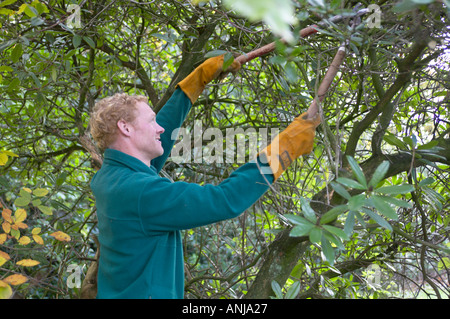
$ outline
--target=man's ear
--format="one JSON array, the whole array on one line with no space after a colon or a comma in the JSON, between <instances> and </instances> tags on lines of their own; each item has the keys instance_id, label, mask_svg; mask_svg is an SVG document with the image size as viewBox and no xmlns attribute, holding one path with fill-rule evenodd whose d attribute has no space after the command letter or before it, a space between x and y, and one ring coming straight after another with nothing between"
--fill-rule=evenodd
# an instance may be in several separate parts
<instances>
[{"instance_id":1,"label":"man's ear","mask_svg":"<svg viewBox=\"0 0 450 319\"><path fill-rule=\"evenodd\" d=\"M122 119L117 122L117 126L119 130L120 133L125 136L130 136L132 128L130 124L131 123L126 122L126 121Z\"/></svg>"}]
</instances>

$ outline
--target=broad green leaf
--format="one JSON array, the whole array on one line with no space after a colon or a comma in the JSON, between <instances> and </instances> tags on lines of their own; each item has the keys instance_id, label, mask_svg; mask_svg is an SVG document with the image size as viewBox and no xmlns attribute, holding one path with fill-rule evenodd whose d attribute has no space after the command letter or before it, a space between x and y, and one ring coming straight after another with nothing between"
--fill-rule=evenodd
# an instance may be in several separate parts
<instances>
[{"instance_id":1,"label":"broad green leaf","mask_svg":"<svg viewBox=\"0 0 450 319\"><path fill-rule=\"evenodd\" d=\"M363 185L356 181L348 178L342 177L340 177L336 179L336 181L347 187L357 189L364 190L367 188L363 186Z\"/></svg>"},{"instance_id":2,"label":"broad green leaf","mask_svg":"<svg viewBox=\"0 0 450 319\"><path fill-rule=\"evenodd\" d=\"M397 220L398 216L396 212L390 205L390 204L383 200L383 197L375 195L373 196L372 197L373 203L376 209L382 214L388 218L392 219L393 220Z\"/></svg>"},{"instance_id":3,"label":"broad green leaf","mask_svg":"<svg viewBox=\"0 0 450 319\"><path fill-rule=\"evenodd\" d=\"M345 189L342 185L335 182L332 182L330 183L333 189L340 195L346 199L349 200L351 197L350 193Z\"/></svg>"},{"instance_id":4,"label":"broad green leaf","mask_svg":"<svg viewBox=\"0 0 450 319\"><path fill-rule=\"evenodd\" d=\"M361 169L361 168L354 158L350 156L347 156L347 159L350 166L357 180L366 188L367 188L367 182L363 172Z\"/></svg>"},{"instance_id":5,"label":"broad green leaf","mask_svg":"<svg viewBox=\"0 0 450 319\"><path fill-rule=\"evenodd\" d=\"M89 46L93 49L97 48L96 47L96 44L95 43L90 37L84 36L82 37L85 42L88 43Z\"/></svg>"},{"instance_id":6,"label":"broad green leaf","mask_svg":"<svg viewBox=\"0 0 450 319\"><path fill-rule=\"evenodd\" d=\"M317 220L316 215L314 211L310 206L309 201L308 202L305 198L301 197L300 199L302 211L303 215L311 222L315 224Z\"/></svg>"},{"instance_id":7,"label":"broad green leaf","mask_svg":"<svg viewBox=\"0 0 450 319\"><path fill-rule=\"evenodd\" d=\"M420 187L432 184L435 181L433 177L430 177L426 178L420 181L418 185L420 186L418 187Z\"/></svg>"},{"instance_id":8,"label":"broad green leaf","mask_svg":"<svg viewBox=\"0 0 450 319\"><path fill-rule=\"evenodd\" d=\"M332 265L334 264L335 255L334 250L330 242L324 237L326 236L321 236L321 245L323 253L325 256L327 261Z\"/></svg>"},{"instance_id":9,"label":"broad green leaf","mask_svg":"<svg viewBox=\"0 0 450 319\"><path fill-rule=\"evenodd\" d=\"M77 47L81 44L82 38L82 37L77 34L74 34L73 39L72 37L72 41L74 48L79 48Z\"/></svg>"},{"instance_id":10,"label":"broad green leaf","mask_svg":"<svg viewBox=\"0 0 450 319\"><path fill-rule=\"evenodd\" d=\"M334 226L328 225L323 225L323 228L329 232L345 240L349 240L349 238L347 234L341 229Z\"/></svg>"},{"instance_id":11,"label":"broad green leaf","mask_svg":"<svg viewBox=\"0 0 450 319\"><path fill-rule=\"evenodd\" d=\"M374 173L369 183L369 186L376 187L381 180L383 180L388 170L390 165L388 161L383 161L377 168Z\"/></svg>"},{"instance_id":12,"label":"broad green leaf","mask_svg":"<svg viewBox=\"0 0 450 319\"><path fill-rule=\"evenodd\" d=\"M344 232L350 237L353 232L354 227L355 223L355 213L352 211L350 211L347 216L344 227Z\"/></svg>"},{"instance_id":13,"label":"broad green leaf","mask_svg":"<svg viewBox=\"0 0 450 319\"><path fill-rule=\"evenodd\" d=\"M276 298L281 299L283 299L283 296L280 285L274 279L271 283L271 285L272 289L275 294Z\"/></svg>"},{"instance_id":14,"label":"broad green leaf","mask_svg":"<svg viewBox=\"0 0 450 319\"><path fill-rule=\"evenodd\" d=\"M16 198L15 202L14 200L14 205L20 207L28 205L31 201L31 198L29 197L22 197L24 196Z\"/></svg>"},{"instance_id":15,"label":"broad green leaf","mask_svg":"<svg viewBox=\"0 0 450 319\"><path fill-rule=\"evenodd\" d=\"M211 51L205 54L205 58L210 58L226 54L227 52L228 54L228 51L222 50L213 50L215 51Z\"/></svg>"},{"instance_id":16,"label":"broad green leaf","mask_svg":"<svg viewBox=\"0 0 450 319\"><path fill-rule=\"evenodd\" d=\"M349 210L354 211L359 211L360 209L364 204L366 200L366 195L364 194L358 194L360 195L353 196L349 199L348 204L348 206Z\"/></svg>"},{"instance_id":17,"label":"broad green leaf","mask_svg":"<svg viewBox=\"0 0 450 319\"><path fill-rule=\"evenodd\" d=\"M51 215L53 214L53 210L52 208L47 206L39 205L38 208L43 214L47 215Z\"/></svg>"},{"instance_id":18,"label":"broad green leaf","mask_svg":"<svg viewBox=\"0 0 450 319\"><path fill-rule=\"evenodd\" d=\"M234 59L234 58L231 52L227 52L224 57L223 65L222 70L223 68L223 71L227 70L229 66L233 63Z\"/></svg>"},{"instance_id":19,"label":"broad green leaf","mask_svg":"<svg viewBox=\"0 0 450 319\"><path fill-rule=\"evenodd\" d=\"M33 195L40 197L46 196L49 192L49 190L44 188L38 188L34 190L33 191Z\"/></svg>"},{"instance_id":20,"label":"broad green leaf","mask_svg":"<svg viewBox=\"0 0 450 319\"><path fill-rule=\"evenodd\" d=\"M393 197L378 195L378 197L381 197L384 201L396 206L405 208L409 208L413 207L413 205L403 200Z\"/></svg>"},{"instance_id":21,"label":"broad green leaf","mask_svg":"<svg viewBox=\"0 0 450 319\"><path fill-rule=\"evenodd\" d=\"M11 53L11 61L15 63L17 63L22 56L23 52L22 45L19 43L17 43L14 47Z\"/></svg>"},{"instance_id":22,"label":"broad green leaf","mask_svg":"<svg viewBox=\"0 0 450 319\"><path fill-rule=\"evenodd\" d=\"M291 237L298 237L305 236L309 234L314 225L310 223L308 224L296 225L291 229L290 234Z\"/></svg>"},{"instance_id":23,"label":"broad green leaf","mask_svg":"<svg viewBox=\"0 0 450 319\"><path fill-rule=\"evenodd\" d=\"M297 296L300 291L300 283L298 280L291 285L286 293L285 298L286 299L293 299Z\"/></svg>"},{"instance_id":24,"label":"broad green leaf","mask_svg":"<svg viewBox=\"0 0 450 319\"><path fill-rule=\"evenodd\" d=\"M6 1L2 1L0 4L0 7L2 7L13 4L18 0L4 0Z\"/></svg>"},{"instance_id":25,"label":"broad green leaf","mask_svg":"<svg viewBox=\"0 0 450 319\"><path fill-rule=\"evenodd\" d=\"M317 227L313 227L310 231L309 236L311 242L314 243L320 243L322 235L322 229L321 229Z\"/></svg>"},{"instance_id":26,"label":"broad green leaf","mask_svg":"<svg viewBox=\"0 0 450 319\"><path fill-rule=\"evenodd\" d=\"M382 217L376 213L368 209L363 209L365 214L366 214L379 225L391 231L392 231L392 226Z\"/></svg>"},{"instance_id":27,"label":"broad green leaf","mask_svg":"<svg viewBox=\"0 0 450 319\"><path fill-rule=\"evenodd\" d=\"M395 146L396 146L400 149L405 150L407 149L406 145L399 139L395 136L391 134L386 134L383 139L389 144Z\"/></svg>"},{"instance_id":28,"label":"broad green leaf","mask_svg":"<svg viewBox=\"0 0 450 319\"><path fill-rule=\"evenodd\" d=\"M340 205L335 207L334 207L323 215L320 220L320 224L327 224L333 221L340 215L348 210L348 206L346 205Z\"/></svg>"},{"instance_id":29,"label":"broad green leaf","mask_svg":"<svg viewBox=\"0 0 450 319\"><path fill-rule=\"evenodd\" d=\"M389 195L396 195L409 193L413 191L414 191L414 186L409 184L401 184L403 185L398 185L386 186L375 189L376 192Z\"/></svg>"}]
</instances>

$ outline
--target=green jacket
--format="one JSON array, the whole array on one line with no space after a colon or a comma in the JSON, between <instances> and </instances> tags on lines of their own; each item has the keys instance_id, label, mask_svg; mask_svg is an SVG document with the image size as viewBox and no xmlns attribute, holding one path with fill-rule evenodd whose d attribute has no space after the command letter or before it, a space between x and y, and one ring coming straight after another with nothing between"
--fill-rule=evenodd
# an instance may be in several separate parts
<instances>
[{"instance_id":1,"label":"green jacket","mask_svg":"<svg viewBox=\"0 0 450 319\"><path fill-rule=\"evenodd\" d=\"M172 131L180 127L191 107L191 102L181 90L177 89L171 98L157 115L157 122L166 129L161 138L166 153L153 161L150 167L139 160L117 150L109 149L105 151L102 168L96 173L91 182L91 187L96 198L99 233L100 255L97 298L184 298L184 264L180 230L189 229L236 217L252 205L269 187L266 180L273 183L273 175L262 176L255 161L243 165L217 186L211 185L200 186L196 184L183 182L173 182L158 175L172 148L174 142L171 138Z\"/></svg>"}]
</instances>

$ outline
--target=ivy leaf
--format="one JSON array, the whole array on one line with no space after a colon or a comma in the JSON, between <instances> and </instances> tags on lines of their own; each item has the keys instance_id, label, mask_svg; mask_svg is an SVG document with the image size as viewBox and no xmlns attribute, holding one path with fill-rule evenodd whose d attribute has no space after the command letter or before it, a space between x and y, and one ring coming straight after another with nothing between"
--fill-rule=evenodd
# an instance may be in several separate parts
<instances>
[{"instance_id":1,"label":"ivy leaf","mask_svg":"<svg viewBox=\"0 0 450 319\"><path fill-rule=\"evenodd\" d=\"M342 177L340 177L336 179L336 181L345 186L350 188L364 190L367 188L358 182L348 178Z\"/></svg>"},{"instance_id":2,"label":"ivy leaf","mask_svg":"<svg viewBox=\"0 0 450 319\"><path fill-rule=\"evenodd\" d=\"M309 235L310 241L313 243L320 243L322 236L322 229L321 229L317 227L313 227L310 232Z\"/></svg>"},{"instance_id":3,"label":"ivy leaf","mask_svg":"<svg viewBox=\"0 0 450 319\"><path fill-rule=\"evenodd\" d=\"M344 198L348 200L352 197L350 194L342 185L332 181L331 183L330 183L333 189L340 195Z\"/></svg>"}]
</instances>

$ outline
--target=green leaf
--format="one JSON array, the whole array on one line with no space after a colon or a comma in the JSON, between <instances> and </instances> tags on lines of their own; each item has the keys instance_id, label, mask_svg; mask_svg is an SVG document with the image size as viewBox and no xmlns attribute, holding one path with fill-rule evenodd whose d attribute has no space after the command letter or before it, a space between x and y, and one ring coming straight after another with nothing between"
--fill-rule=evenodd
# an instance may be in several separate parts
<instances>
[{"instance_id":1,"label":"green leaf","mask_svg":"<svg viewBox=\"0 0 450 319\"><path fill-rule=\"evenodd\" d=\"M14 205L20 207L22 207L28 205L30 203L31 199L30 197L21 197L23 196L16 198L15 202L14 200Z\"/></svg>"},{"instance_id":2,"label":"green leaf","mask_svg":"<svg viewBox=\"0 0 450 319\"><path fill-rule=\"evenodd\" d=\"M334 226L328 225L323 225L323 228L329 232L345 240L349 240L349 238L347 234L341 229Z\"/></svg>"},{"instance_id":3,"label":"green leaf","mask_svg":"<svg viewBox=\"0 0 450 319\"><path fill-rule=\"evenodd\" d=\"M394 195L405 194L414 191L414 186L409 184L403 184L401 185L396 185L381 187L376 189L375 191L383 194Z\"/></svg>"},{"instance_id":4,"label":"green leaf","mask_svg":"<svg viewBox=\"0 0 450 319\"><path fill-rule=\"evenodd\" d=\"M333 221L340 215L349 209L347 205L340 205L338 206L334 207L323 215L320 220L320 223L321 225L329 223Z\"/></svg>"},{"instance_id":5,"label":"green leaf","mask_svg":"<svg viewBox=\"0 0 450 319\"><path fill-rule=\"evenodd\" d=\"M223 68L223 71L227 70L229 66L233 63L234 59L234 58L231 52L227 52L224 57L223 65L222 70Z\"/></svg>"},{"instance_id":6,"label":"green leaf","mask_svg":"<svg viewBox=\"0 0 450 319\"><path fill-rule=\"evenodd\" d=\"M88 43L89 46L93 49L97 48L96 47L96 44L95 43L90 37L84 36L82 37L85 42Z\"/></svg>"},{"instance_id":7,"label":"green leaf","mask_svg":"<svg viewBox=\"0 0 450 319\"><path fill-rule=\"evenodd\" d=\"M414 206L408 202L405 201L397 198L386 196L379 195L384 201L396 206L406 208L411 208Z\"/></svg>"},{"instance_id":8,"label":"green leaf","mask_svg":"<svg viewBox=\"0 0 450 319\"><path fill-rule=\"evenodd\" d=\"M391 134L386 134L383 139L389 144L397 147L403 150L406 150L407 148L405 144L399 139L395 136Z\"/></svg>"},{"instance_id":9,"label":"green leaf","mask_svg":"<svg viewBox=\"0 0 450 319\"><path fill-rule=\"evenodd\" d=\"M314 227L314 225L310 223L311 224L307 224L297 225L292 228L290 232L290 236L293 237L299 237L308 235L313 227Z\"/></svg>"},{"instance_id":10,"label":"green leaf","mask_svg":"<svg viewBox=\"0 0 450 319\"><path fill-rule=\"evenodd\" d=\"M321 239L321 245L323 253L325 256L327 261L332 265L334 264L335 255L334 250L331 244L325 237L326 236L322 236Z\"/></svg>"},{"instance_id":11,"label":"green leaf","mask_svg":"<svg viewBox=\"0 0 450 319\"><path fill-rule=\"evenodd\" d=\"M213 50L215 51L211 51L205 54L205 58L210 58L226 54L227 52L228 54L228 51L222 50Z\"/></svg>"},{"instance_id":12,"label":"green leaf","mask_svg":"<svg viewBox=\"0 0 450 319\"><path fill-rule=\"evenodd\" d=\"M304 218L300 216L291 214L284 214L286 215L282 215L291 222L296 225L307 225L312 224L311 222Z\"/></svg>"},{"instance_id":13,"label":"green leaf","mask_svg":"<svg viewBox=\"0 0 450 319\"><path fill-rule=\"evenodd\" d=\"M360 209L364 204L366 200L366 195L364 194L360 194L350 198L348 202L348 206L349 210L355 211L359 211Z\"/></svg>"},{"instance_id":14,"label":"green leaf","mask_svg":"<svg viewBox=\"0 0 450 319\"><path fill-rule=\"evenodd\" d=\"M388 161L383 161L377 168L374 173L369 183L369 186L376 187L381 180L383 180L388 170L390 165Z\"/></svg>"},{"instance_id":15,"label":"green leaf","mask_svg":"<svg viewBox=\"0 0 450 319\"><path fill-rule=\"evenodd\" d=\"M322 229L321 229L317 227L313 227L310 232L309 235L310 241L313 243L320 243L322 235Z\"/></svg>"},{"instance_id":16,"label":"green leaf","mask_svg":"<svg viewBox=\"0 0 450 319\"><path fill-rule=\"evenodd\" d=\"M5 6L10 5L16 2L18 0L6 0L0 3L0 7L4 7Z\"/></svg>"},{"instance_id":17,"label":"green leaf","mask_svg":"<svg viewBox=\"0 0 450 319\"><path fill-rule=\"evenodd\" d=\"M379 225L391 231L392 231L392 227L386 220L376 213L368 209L363 209L365 214L366 214Z\"/></svg>"},{"instance_id":18,"label":"green leaf","mask_svg":"<svg viewBox=\"0 0 450 319\"><path fill-rule=\"evenodd\" d=\"M342 177L340 177L336 179L336 181L347 187L355 189L365 190L367 188L363 186L363 185L356 181L348 178Z\"/></svg>"},{"instance_id":19,"label":"green leaf","mask_svg":"<svg viewBox=\"0 0 450 319\"><path fill-rule=\"evenodd\" d=\"M44 188L38 188L34 190L33 191L33 195L40 197L46 196L49 192L50 191Z\"/></svg>"},{"instance_id":20,"label":"green leaf","mask_svg":"<svg viewBox=\"0 0 450 319\"><path fill-rule=\"evenodd\" d=\"M347 156L347 159L350 166L355 176L360 183L366 188L367 188L367 182L363 172L360 167L359 165L353 157L349 156Z\"/></svg>"},{"instance_id":21,"label":"green leaf","mask_svg":"<svg viewBox=\"0 0 450 319\"><path fill-rule=\"evenodd\" d=\"M11 61L15 63L17 63L22 56L23 52L22 45L19 43L15 45L11 53Z\"/></svg>"},{"instance_id":22,"label":"green leaf","mask_svg":"<svg viewBox=\"0 0 450 319\"><path fill-rule=\"evenodd\" d=\"M274 279L271 283L271 285L272 289L275 294L276 298L281 299L283 299L283 296L280 285Z\"/></svg>"},{"instance_id":23,"label":"green leaf","mask_svg":"<svg viewBox=\"0 0 450 319\"><path fill-rule=\"evenodd\" d=\"M47 206L39 205L38 208L40 211L46 215L51 215L53 214L53 210L52 208Z\"/></svg>"},{"instance_id":24,"label":"green leaf","mask_svg":"<svg viewBox=\"0 0 450 319\"><path fill-rule=\"evenodd\" d=\"M316 215L314 211L310 206L309 201L308 202L305 198L301 197L300 199L302 210L303 215L310 221L313 223L316 223L317 219Z\"/></svg>"},{"instance_id":25,"label":"green leaf","mask_svg":"<svg viewBox=\"0 0 450 319\"><path fill-rule=\"evenodd\" d=\"M426 178L420 181L418 185L420 186L418 187L420 187L432 184L435 181L433 177L430 177Z\"/></svg>"},{"instance_id":26,"label":"green leaf","mask_svg":"<svg viewBox=\"0 0 450 319\"><path fill-rule=\"evenodd\" d=\"M355 223L355 212L352 211L351 210L347 216L344 227L344 232L350 237L353 232L354 227Z\"/></svg>"},{"instance_id":27,"label":"green leaf","mask_svg":"<svg viewBox=\"0 0 450 319\"><path fill-rule=\"evenodd\" d=\"M350 194L342 185L332 181L331 183L330 183L333 189L340 195L344 198L348 200L352 197L351 196Z\"/></svg>"},{"instance_id":28,"label":"green leaf","mask_svg":"<svg viewBox=\"0 0 450 319\"><path fill-rule=\"evenodd\" d=\"M285 298L286 299L293 299L297 296L300 291L300 283L298 280L291 285L286 293Z\"/></svg>"},{"instance_id":29,"label":"green leaf","mask_svg":"<svg viewBox=\"0 0 450 319\"><path fill-rule=\"evenodd\" d=\"M398 216L394 209L387 202L382 199L384 198L379 196L375 195L371 198L373 201L373 203L376 209L382 214L388 218L392 219L393 220L397 220Z\"/></svg>"},{"instance_id":30,"label":"green leaf","mask_svg":"<svg viewBox=\"0 0 450 319\"><path fill-rule=\"evenodd\" d=\"M76 34L75 33L72 39L72 41L74 48L76 48L81 44L82 38L82 37Z\"/></svg>"}]
</instances>

